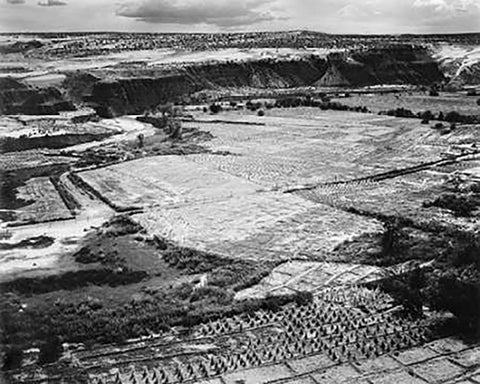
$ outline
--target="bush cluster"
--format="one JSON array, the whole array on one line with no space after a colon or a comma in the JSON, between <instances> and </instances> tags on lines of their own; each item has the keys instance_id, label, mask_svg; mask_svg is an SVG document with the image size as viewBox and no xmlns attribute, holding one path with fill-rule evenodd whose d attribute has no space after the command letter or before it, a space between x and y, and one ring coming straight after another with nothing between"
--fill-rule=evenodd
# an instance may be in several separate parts
<instances>
[{"instance_id":1,"label":"bush cluster","mask_svg":"<svg viewBox=\"0 0 480 384\"><path fill-rule=\"evenodd\" d=\"M406 118L418 118L422 119L422 123L428 124L430 120L437 120L452 123L475 124L480 122L480 117L475 115L464 115L455 111L445 112L447 113L441 112L437 114L432 113L430 110L425 111L416 113L408 109L402 108L398 108L380 112L378 114Z\"/></svg>"},{"instance_id":2,"label":"bush cluster","mask_svg":"<svg viewBox=\"0 0 480 384\"><path fill-rule=\"evenodd\" d=\"M283 98L277 99L274 106L277 108L284 108L307 107L316 107L325 110L350 111L358 112L367 113L369 112L368 108L363 106L356 106L352 107L338 102L334 102L330 101L327 97L320 99L316 99L309 97L287 97Z\"/></svg>"},{"instance_id":3,"label":"bush cluster","mask_svg":"<svg viewBox=\"0 0 480 384\"><path fill-rule=\"evenodd\" d=\"M473 211L475 211L480 204L480 198L474 194L466 194L448 193L444 193L434 200L430 202L423 203L423 206L427 208L432 206L450 210L457 216L464 217L470 217Z\"/></svg>"}]
</instances>

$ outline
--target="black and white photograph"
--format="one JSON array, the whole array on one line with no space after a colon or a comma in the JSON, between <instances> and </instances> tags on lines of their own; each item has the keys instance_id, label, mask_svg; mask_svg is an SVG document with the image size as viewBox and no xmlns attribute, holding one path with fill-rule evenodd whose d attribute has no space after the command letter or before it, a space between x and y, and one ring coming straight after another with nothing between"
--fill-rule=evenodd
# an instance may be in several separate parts
<instances>
[{"instance_id":1,"label":"black and white photograph","mask_svg":"<svg viewBox=\"0 0 480 384\"><path fill-rule=\"evenodd\" d=\"M480 384L480 0L0 0L0 384Z\"/></svg>"}]
</instances>

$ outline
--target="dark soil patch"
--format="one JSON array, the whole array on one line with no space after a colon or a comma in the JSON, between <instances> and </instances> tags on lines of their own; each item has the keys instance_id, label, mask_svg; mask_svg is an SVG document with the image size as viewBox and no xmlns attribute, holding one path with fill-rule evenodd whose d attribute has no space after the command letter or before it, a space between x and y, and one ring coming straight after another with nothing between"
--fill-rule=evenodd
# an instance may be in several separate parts
<instances>
[{"instance_id":1,"label":"dark soil patch","mask_svg":"<svg viewBox=\"0 0 480 384\"><path fill-rule=\"evenodd\" d=\"M46 236L39 236L23 240L17 243L0 243L0 250L9 250L21 248L31 248L35 249L42 248L46 248L54 243L54 239L50 237Z\"/></svg>"},{"instance_id":2,"label":"dark soil patch","mask_svg":"<svg viewBox=\"0 0 480 384\"><path fill-rule=\"evenodd\" d=\"M0 171L0 209L13 210L23 207L29 204L31 202L17 198L17 189L25 184L25 182L32 178L50 176L58 176L68 169L68 164L55 164L57 165L42 166L34 168L16 170L14 171Z\"/></svg>"},{"instance_id":3,"label":"dark soil patch","mask_svg":"<svg viewBox=\"0 0 480 384\"><path fill-rule=\"evenodd\" d=\"M115 270L144 271L150 275L157 275L166 273L167 270L172 273L167 263L162 260L162 256L158 248L155 243L146 240L144 232L140 226L134 222L127 216L117 216L107 223L94 233L86 237L82 244L84 244L73 256L76 262L84 264L91 264L100 263L103 267Z\"/></svg>"},{"instance_id":4,"label":"dark soil patch","mask_svg":"<svg viewBox=\"0 0 480 384\"><path fill-rule=\"evenodd\" d=\"M0 138L0 153L4 153L18 151L22 151L31 149L44 148L57 149L84 143L95 141L100 141L112 135L110 134L64 134L62 135L53 135L49 136L47 135L39 137L22 137L16 138L8 137Z\"/></svg>"},{"instance_id":5,"label":"dark soil patch","mask_svg":"<svg viewBox=\"0 0 480 384\"><path fill-rule=\"evenodd\" d=\"M233 300L236 291L257 283L277 265L271 262L257 262L226 259L218 256L176 246L163 239L145 239L142 229L127 216L120 216L107 223L85 239L84 246L74 256L77 261L91 265L91 269L38 279L18 279L4 284L1 288L5 294L0 299L0 312L4 331L1 342L10 347L31 347L45 344L52 336L63 342L82 342L88 344L122 342L129 338L142 336L168 329L176 324L187 327L210 319L260 308L277 308L287 302L294 300L303 301L301 295L239 303Z\"/></svg>"},{"instance_id":6,"label":"dark soil patch","mask_svg":"<svg viewBox=\"0 0 480 384\"><path fill-rule=\"evenodd\" d=\"M71 290L90 285L107 285L112 287L139 282L149 275L143 271L131 271L119 269L114 271L109 269L91 269L89 270L83 270L39 278L18 278L12 281L0 284L0 289L4 292L14 292L23 295L29 296L53 291L64 290Z\"/></svg>"}]
</instances>

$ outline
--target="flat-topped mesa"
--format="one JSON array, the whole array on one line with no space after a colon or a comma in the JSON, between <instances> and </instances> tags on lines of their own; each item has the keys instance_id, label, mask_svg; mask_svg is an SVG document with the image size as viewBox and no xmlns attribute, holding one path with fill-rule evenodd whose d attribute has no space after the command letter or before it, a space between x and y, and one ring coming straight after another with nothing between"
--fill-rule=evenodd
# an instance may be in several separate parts
<instances>
[{"instance_id":1,"label":"flat-topped mesa","mask_svg":"<svg viewBox=\"0 0 480 384\"><path fill-rule=\"evenodd\" d=\"M71 110L74 104L90 103L101 117L109 117L127 114L140 114L160 104L180 101L193 93L204 90L220 90L224 88L244 88L273 89L318 86L345 86L356 87L372 85L397 84L427 85L442 82L445 78L436 62L430 55L427 49L410 45L390 45L378 48L357 49L341 52L331 53L327 56L320 54L305 55L293 58L266 58L241 61L229 61L189 63L156 66L130 65L125 64L111 67L106 70L79 71L66 73L66 78L60 86L65 92L55 87L35 88L12 78L4 78L0 88L0 114L54 114L62 110Z\"/></svg>"},{"instance_id":2,"label":"flat-topped mesa","mask_svg":"<svg viewBox=\"0 0 480 384\"><path fill-rule=\"evenodd\" d=\"M327 58L314 55L298 59L265 59L253 61L192 64L179 67L173 70L163 71L154 69L149 71L140 70L137 76L119 74L111 79L98 81L93 86L89 100L100 115L106 117L132 113L140 113L161 103L179 100L183 97L200 90L239 87L268 88L273 89L312 86L361 86L391 84L427 85L443 81L444 77L437 64L430 56L426 49L409 45L394 45L386 47L351 51L343 53L331 53Z\"/></svg>"}]
</instances>

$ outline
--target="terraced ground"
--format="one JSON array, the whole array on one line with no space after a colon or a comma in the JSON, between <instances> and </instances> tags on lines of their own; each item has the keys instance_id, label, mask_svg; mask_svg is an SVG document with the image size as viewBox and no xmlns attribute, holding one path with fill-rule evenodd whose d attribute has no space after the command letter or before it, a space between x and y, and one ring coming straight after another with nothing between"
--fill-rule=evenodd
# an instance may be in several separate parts
<instances>
[{"instance_id":1,"label":"terraced ground","mask_svg":"<svg viewBox=\"0 0 480 384\"><path fill-rule=\"evenodd\" d=\"M271 116L260 117L232 112L218 116L198 115L197 121L184 124L210 131L216 137L206 144L213 151L228 151L228 155L208 153L184 156L161 156L142 159L76 174L113 207L121 210L144 209L143 213L133 215L149 232L187 246L232 257L253 258L295 258L301 256L323 260L326 254L344 241L366 233L379 233L383 227L375 219L346 212L347 208L369 211L371 215L398 216L428 224L435 223L473 229L479 227L475 220L452 215L445 210L424 207L422 203L442 190L449 175L478 167L480 157L474 148L465 152L460 146L477 140L478 132L470 127L460 127L452 134L445 136L416 120L345 112L325 112L310 108L296 110L271 110Z\"/></svg>"},{"instance_id":2,"label":"terraced ground","mask_svg":"<svg viewBox=\"0 0 480 384\"><path fill-rule=\"evenodd\" d=\"M219 384L262 383L471 383L480 383L480 346L467 344L450 336L441 326L451 315L423 308L423 316L412 316L394 297L378 288L384 278L412 269L412 261L383 267L371 263L362 264L349 255L349 262L337 262L344 245L362 238L381 237L385 230L381 219L387 217L404 218L423 235L447 226L459 231L479 231L477 216L461 217L447 209L427 207L423 203L445 189L453 176L472 182L478 179L479 153L472 143L478 142L478 129L461 125L451 134L443 135L415 120L346 112L328 112L308 107L289 110L269 110L265 117L231 111L217 115L195 114L195 120L183 124L211 132L215 137L205 144L212 152L182 156L154 156L78 172L63 182L75 180L75 186L113 211L126 212L145 229L146 235L227 258L253 261L273 261L279 265L259 283L237 292L234 300L275 297L287 294L313 295L313 299L287 305L223 316L192 327L174 327L167 331L151 330L150 336L121 344L92 348L73 348L65 354L65 364L47 368L40 373L27 370L13 375L18 382L70 382L81 372L85 381L95 384L128 383L202 383ZM422 260L428 266L433 260Z\"/></svg>"}]
</instances>

